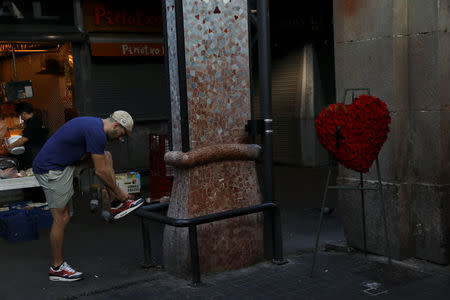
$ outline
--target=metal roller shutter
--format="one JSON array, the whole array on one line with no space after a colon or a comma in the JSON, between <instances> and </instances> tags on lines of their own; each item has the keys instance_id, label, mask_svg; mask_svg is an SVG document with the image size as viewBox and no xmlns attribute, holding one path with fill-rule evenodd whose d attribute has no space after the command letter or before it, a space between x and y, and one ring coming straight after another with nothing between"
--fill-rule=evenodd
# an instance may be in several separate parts
<instances>
[{"instance_id":1,"label":"metal roller shutter","mask_svg":"<svg viewBox=\"0 0 450 300\"><path fill-rule=\"evenodd\" d=\"M273 61L272 74L272 104L273 116L274 138L274 160L279 163L294 164L299 163L300 154L299 139L299 94L300 86L299 82L300 74L300 50L287 56L282 59Z\"/></svg>"},{"instance_id":2,"label":"metal roller shutter","mask_svg":"<svg viewBox=\"0 0 450 300\"><path fill-rule=\"evenodd\" d=\"M160 60L154 61L143 59L121 59L96 59L99 61L93 61L92 69L94 107L96 115L103 116L115 110L120 109L126 110L137 120L163 119L169 117L169 106L166 88L164 69L164 65Z\"/></svg>"},{"instance_id":3,"label":"metal roller shutter","mask_svg":"<svg viewBox=\"0 0 450 300\"><path fill-rule=\"evenodd\" d=\"M274 131L273 138L273 154L274 162L285 164L299 164L300 159L299 122L299 107L300 103L299 98L301 86L299 82L301 74L301 50L292 52L288 55L272 61L272 105L273 127ZM258 83L255 81L253 109L254 107L255 118L260 118L260 107Z\"/></svg>"}]
</instances>

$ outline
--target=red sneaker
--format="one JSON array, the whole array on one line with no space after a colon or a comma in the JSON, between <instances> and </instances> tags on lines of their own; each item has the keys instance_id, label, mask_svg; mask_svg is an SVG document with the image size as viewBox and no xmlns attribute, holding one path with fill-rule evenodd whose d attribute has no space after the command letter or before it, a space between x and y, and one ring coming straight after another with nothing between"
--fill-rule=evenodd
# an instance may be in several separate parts
<instances>
[{"instance_id":1,"label":"red sneaker","mask_svg":"<svg viewBox=\"0 0 450 300\"><path fill-rule=\"evenodd\" d=\"M121 218L140 207L144 202L144 198L139 198L141 199L133 200L128 200L119 204L117 207L112 207L111 210L111 214L113 217L113 219L117 219Z\"/></svg>"},{"instance_id":2,"label":"red sneaker","mask_svg":"<svg viewBox=\"0 0 450 300\"><path fill-rule=\"evenodd\" d=\"M70 267L70 265L65 262L58 268L54 270L52 266L49 269L49 280L52 281L75 281L83 279L83 273L77 271Z\"/></svg>"}]
</instances>

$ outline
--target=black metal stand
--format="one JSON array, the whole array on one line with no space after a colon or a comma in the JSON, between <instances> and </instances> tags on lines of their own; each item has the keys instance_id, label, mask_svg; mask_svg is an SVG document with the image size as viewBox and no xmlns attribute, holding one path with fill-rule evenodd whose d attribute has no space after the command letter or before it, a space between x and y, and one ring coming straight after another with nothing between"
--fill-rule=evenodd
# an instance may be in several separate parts
<instances>
[{"instance_id":1,"label":"black metal stand","mask_svg":"<svg viewBox=\"0 0 450 300\"><path fill-rule=\"evenodd\" d=\"M384 226L384 231L386 242L386 246L385 251L387 255L389 264L391 263L390 246L388 233L387 226L387 222L385 210L385 200L383 194L381 178L379 167L379 162L377 157L376 161L376 165L378 181L378 188L364 187L363 175L364 174L360 173L360 187L348 186L330 186L329 183L331 175L331 169L333 164L333 160L330 160L328 174L327 178L326 185L322 202L321 210L315 244L312 267L310 276L312 276L315 267L322 223L323 221L323 215L327 197L327 193L329 189L346 190L360 190L361 194L362 222L364 255L367 255L366 223L365 209L365 205L364 190L379 190L380 199L382 202L382 214Z\"/></svg>"}]
</instances>

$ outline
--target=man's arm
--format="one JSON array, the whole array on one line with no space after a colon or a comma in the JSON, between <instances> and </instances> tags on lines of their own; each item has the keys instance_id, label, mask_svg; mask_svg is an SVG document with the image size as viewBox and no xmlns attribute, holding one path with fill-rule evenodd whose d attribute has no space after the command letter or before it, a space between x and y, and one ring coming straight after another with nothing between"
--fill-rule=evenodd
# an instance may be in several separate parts
<instances>
[{"instance_id":1,"label":"man's arm","mask_svg":"<svg viewBox=\"0 0 450 300\"><path fill-rule=\"evenodd\" d=\"M111 169L106 162L105 154L91 154L91 157L94 164L95 173L101 180L106 186L108 188L113 192L120 201L124 201L131 198L131 196L117 186L115 179L113 175L115 171Z\"/></svg>"},{"instance_id":2,"label":"man's arm","mask_svg":"<svg viewBox=\"0 0 450 300\"><path fill-rule=\"evenodd\" d=\"M24 145L29 139L25 137L22 137L18 139L18 140L11 144L7 145L7 148L10 149Z\"/></svg>"}]
</instances>

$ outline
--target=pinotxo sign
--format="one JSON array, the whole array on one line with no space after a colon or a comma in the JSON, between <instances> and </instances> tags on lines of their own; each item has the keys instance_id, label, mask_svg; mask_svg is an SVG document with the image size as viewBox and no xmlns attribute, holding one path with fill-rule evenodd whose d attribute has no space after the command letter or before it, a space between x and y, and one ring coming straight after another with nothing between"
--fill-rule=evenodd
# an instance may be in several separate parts
<instances>
[{"instance_id":1,"label":"pinotxo sign","mask_svg":"<svg viewBox=\"0 0 450 300\"><path fill-rule=\"evenodd\" d=\"M130 12L122 11L114 11L103 6L104 5L99 5L94 8L95 20L95 26L105 25L114 26L114 25L143 26L161 26L162 22L162 17L145 15L142 10L138 10Z\"/></svg>"},{"instance_id":2,"label":"pinotxo sign","mask_svg":"<svg viewBox=\"0 0 450 300\"><path fill-rule=\"evenodd\" d=\"M83 4L85 27L88 32L162 32L163 20L161 14L160 1L148 1L120 2L115 2L95 0L93 1L84 1Z\"/></svg>"},{"instance_id":3,"label":"pinotxo sign","mask_svg":"<svg viewBox=\"0 0 450 300\"><path fill-rule=\"evenodd\" d=\"M92 42L91 45L91 52L92 56L104 56L117 57L126 56L130 57L137 56L164 56L163 43L112 43Z\"/></svg>"}]
</instances>

